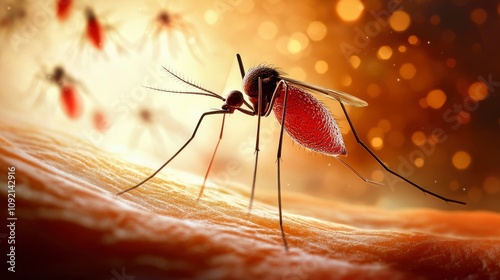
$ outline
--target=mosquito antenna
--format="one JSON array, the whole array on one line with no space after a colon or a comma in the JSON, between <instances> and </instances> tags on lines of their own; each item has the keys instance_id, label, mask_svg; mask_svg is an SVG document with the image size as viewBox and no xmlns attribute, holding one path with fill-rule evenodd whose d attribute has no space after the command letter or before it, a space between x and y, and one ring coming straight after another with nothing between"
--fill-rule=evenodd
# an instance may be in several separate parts
<instances>
[{"instance_id":1,"label":"mosquito antenna","mask_svg":"<svg viewBox=\"0 0 500 280\"><path fill-rule=\"evenodd\" d=\"M245 71L244 69L242 60L240 54L236 54L237 59L239 66L240 72L243 79L245 75Z\"/></svg>"},{"instance_id":2,"label":"mosquito antenna","mask_svg":"<svg viewBox=\"0 0 500 280\"><path fill-rule=\"evenodd\" d=\"M162 68L169 73L169 74L188 85L203 91L207 93L209 93L220 98L224 98L222 97L216 93L190 82L176 74L172 71L165 67ZM224 100L226 99L221 99Z\"/></svg>"},{"instance_id":3,"label":"mosquito antenna","mask_svg":"<svg viewBox=\"0 0 500 280\"><path fill-rule=\"evenodd\" d=\"M360 139L352 123L342 102L339 102L348 122L350 127L357 142L376 160L386 171L395 176L408 183L414 187L422 191L423 192L440 199L447 202L458 203L456 204L466 205L466 203L460 201L447 198L430 191L416 184L388 168Z\"/></svg>"},{"instance_id":4,"label":"mosquito antenna","mask_svg":"<svg viewBox=\"0 0 500 280\"><path fill-rule=\"evenodd\" d=\"M231 113L230 111L224 110L219 110L217 111L211 111L203 113L200 118L192 134L192 135L180 149L168 160L159 168L151 175L139 183L134 186L122 191L118 192L116 195L120 195L132 190L140 186L145 183L152 178L158 173L177 156L194 138L199 128L201 123L205 116L219 114L224 114Z\"/></svg>"},{"instance_id":5,"label":"mosquito antenna","mask_svg":"<svg viewBox=\"0 0 500 280\"><path fill-rule=\"evenodd\" d=\"M199 92L189 91L168 90L165 89L155 88L156 87L143 86L146 88L161 92L170 93L186 94L199 95L213 97L220 99L223 101L227 100L223 97L218 95L214 95L210 93Z\"/></svg>"},{"instance_id":6,"label":"mosquito antenna","mask_svg":"<svg viewBox=\"0 0 500 280\"><path fill-rule=\"evenodd\" d=\"M352 172L356 175L362 180L367 183L374 184L374 185L383 186L384 184L380 182L375 181L368 179L365 178L358 172L346 162L340 158L338 157L334 157L337 159L342 163Z\"/></svg>"}]
</instances>

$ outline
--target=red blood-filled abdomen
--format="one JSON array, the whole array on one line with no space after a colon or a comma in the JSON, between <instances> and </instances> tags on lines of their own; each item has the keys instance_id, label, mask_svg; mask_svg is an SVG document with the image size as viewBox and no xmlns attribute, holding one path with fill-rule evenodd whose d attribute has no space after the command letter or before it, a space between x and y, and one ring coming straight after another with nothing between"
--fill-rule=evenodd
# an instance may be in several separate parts
<instances>
[{"instance_id":1,"label":"red blood-filled abdomen","mask_svg":"<svg viewBox=\"0 0 500 280\"><path fill-rule=\"evenodd\" d=\"M76 119L80 117L82 113L82 103L81 99L76 90L73 86L69 85L68 85L61 87L61 100L63 109L66 115L71 119Z\"/></svg>"},{"instance_id":2,"label":"red blood-filled abdomen","mask_svg":"<svg viewBox=\"0 0 500 280\"><path fill-rule=\"evenodd\" d=\"M341 133L336 122L324 105L308 93L296 87L289 85L288 90L287 110L286 111L284 128L294 141L311 150L328 155L345 155L347 154ZM275 101L273 108L274 113L280 124L282 120L283 105L285 92L283 87Z\"/></svg>"},{"instance_id":3,"label":"red blood-filled abdomen","mask_svg":"<svg viewBox=\"0 0 500 280\"><path fill-rule=\"evenodd\" d=\"M90 19L88 22L87 31L88 37L93 46L99 50L103 48L103 31L97 19Z\"/></svg>"},{"instance_id":4,"label":"red blood-filled abdomen","mask_svg":"<svg viewBox=\"0 0 500 280\"><path fill-rule=\"evenodd\" d=\"M72 0L58 0L57 3L57 18L62 21L66 20L68 17L69 16L72 4Z\"/></svg>"}]
</instances>

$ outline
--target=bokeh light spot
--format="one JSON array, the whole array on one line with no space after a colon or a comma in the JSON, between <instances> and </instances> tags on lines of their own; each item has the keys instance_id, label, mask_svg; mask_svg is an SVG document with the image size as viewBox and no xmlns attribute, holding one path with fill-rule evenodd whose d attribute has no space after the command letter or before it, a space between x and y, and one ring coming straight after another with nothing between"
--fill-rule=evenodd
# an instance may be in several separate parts
<instances>
[{"instance_id":1,"label":"bokeh light spot","mask_svg":"<svg viewBox=\"0 0 500 280\"><path fill-rule=\"evenodd\" d=\"M401 44L398 48L399 52L403 53L406 52L406 48L407 50L406 46L402 45Z\"/></svg>"},{"instance_id":2,"label":"bokeh light spot","mask_svg":"<svg viewBox=\"0 0 500 280\"><path fill-rule=\"evenodd\" d=\"M372 172L371 176L371 180L378 182L384 182L382 181L386 178L384 178L384 173L380 170L376 170Z\"/></svg>"},{"instance_id":3,"label":"bokeh light spot","mask_svg":"<svg viewBox=\"0 0 500 280\"><path fill-rule=\"evenodd\" d=\"M415 158L414 163L415 166L419 168L423 167L425 163L424 159L420 157L416 157L418 158Z\"/></svg>"},{"instance_id":4,"label":"bokeh light spot","mask_svg":"<svg viewBox=\"0 0 500 280\"><path fill-rule=\"evenodd\" d=\"M416 72L416 67L411 63L405 63L400 67L399 72L402 78L408 80L412 79L415 76Z\"/></svg>"},{"instance_id":5,"label":"bokeh light spot","mask_svg":"<svg viewBox=\"0 0 500 280\"><path fill-rule=\"evenodd\" d=\"M456 169L463 170L468 168L471 162L471 158L469 154L467 152L463 151L457 151L452 157L452 163Z\"/></svg>"},{"instance_id":6,"label":"bokeh light spot","mask_svg":"<svg viewBox=\"0 0 500 280\"><path fill-rule=\"evenodd\" d=\"M266 40L269 40L274 39L278 32L278 27L273 22L267 21L265 21L261 23L258 28L258 35L262 38Z\"/></svg>"},{"instance_id":7,"label":"bokeh light spot","mask_svg":"<svg viewBox=\"0 0 500 280\"><path fill-rule=\"evenodd\" d=\"M352 56L351 56L349 61L350 61L351 66L355 69L358 68L361 62L361 60L358 56L354 55Z\"/></svg>"},{"instance_id":8,"label":"bokeh light spot","mask_svg":"<svg viewBox=\"0 0 500 280\"><path fill-rule=\"evenodd\" d=\"M485 99L488 95L488 86L481 82L474 82L469 88L468 93L471 98L475 101L481 101Z\"/></svg>"},{"instance_id":9,"label":"bokeh light spot","mask_svg":"<svg viewBox=\"0 0 500 280\"><path fill-rule=\"evenodd\" d=\"M438 25L440 23L441 19L439 16L440 15L432 15L430 18L430 23L433 25Z\"/></svg>"},{"instance_id":10,"label":"bokeh light spot","mask_svg":"<svg viewBox=\"0 0 500 280\"><path fill-rule=\"evenodd\" d=\"M420 43L420 42L419 38L415 35L412 35L408 37L408 42L412 45L419 45Z\"/></svg>"},{"instance_id":11,"label":"bokeh light spot","mask_svg":"<svg viewBox=\"0 0 500 280\"><path fill-rule=\"evenodd\" d=\"M413 133L411 137L413 143L418 146L425 144L426 140L426 138L425 134L421 131L417 131Z\"/></svg>"},{"instance_id":12,"label":"bokeh light spot","mask_svg":"<svg viewBox=\"0 0 500 280\"><path fill-rule=\"evenodd\" d=\"M309 39L303 33L299 32L294 32L288 41L287 48L290 53L295 54L300 52L304 50L307 46L309 42Z\"/></svg>"},{"instance_id":13,"label":"bokeh light spot","mask_svg":"<svg viewBox=\"0 0 500 280\"><path fill-rule=\"evenodd\" d=\"M322 74L326 73L328 70L328 66L327 62L322 60L318 60L315 64L315 66L314 66L317 73Z\"/></svg>"},{"instance_id":14,"label":"bokeh light spot","mask_svg":"<svg viewBox=\"0 0 500 280\"><path fill-rule=\"evenodd\" d=\"M405 31L409 26L411 21L410 17L406 12L399 10L393 13L390 18L389 21L391 27L394 31L401 32Z\"/></svg>"},{"instance_id":15,"label":"bokeh light spot","mask_svg":"<svg viewBox=\"0 0 500 280\"><path fill-rule=\"evenodd\" d=\"M448 58L446 61L446 66L450 68L452 68L456 66L456 59L454 58Z\"/></svg>"},{"instance_id":16,"label":"bokeh light spot","mask_svg":"<svg viewBox=\"0 0 500 280\"><path fill-rule=\"evenodd\" d=\"M475 24L479 25L483 24L486 20L487 18L487 14L485 10L481 8L477 8L473 10L470 15L471 19Z\"/></svg>"},{"instance_id":17,"label":"bokeh light spot","mask_svg":"<svg viewBox=\"0 0 500 280\"><path fill-rule=\"evenodd\" d=\"M426 97L426 101L429 106L434 109L438 109L442 107L444 104L446 100L446 96L444 92L442 90L438 89L433 89L428 93Z\"/></svg>"},{"instance_id":18,"label":"bokeh light spot","mask_svg":"<svg viewBox=\"0 0 500 280\"><path fill-rule=\"evenodd\" d=\"M486 193L492 195L496 194L500 192L500 180L497 176L493 175L489 175L484 179L482 187Z\"/></svg>"},{"instance_id":19,"label":"bokeh light spot","mask_svg":"<svg viewBox=\"0 0 500 280\"><path fill-rule=\"evenodd\" d=\"M341 80L341 84L345 87L347 87L351 85L352 81L352 77L350 75L346 74L347 75L342 76Z\"/></svg>"},{"instance_id":20,"label":"bokeh light spot","mask_svg":"<svg viewBox=\"0 0 500 280\"><path fill-rule=\"evenodd\" d=\"M361 15L364 9L364 6L362 2L358 0L341 0L337 2L336 9L337 14L343 21L350 22L357 20Z\"/></svg>"},{"instance_id":21,"label":"bokeh light spot","mask_svg":"<svg viewBox=\"0 0 500 280\"><path fill-rule=\"evenodd\" d=\"M319 21L313 21L308 25L306 33L313 41L319 41L323 39L326 35L327 33L327 29L326 25Z\"/></svg>"},{"instance_id":22,"label":"bokeh light spot","mask_svg":"<svg viewBox=\"0 0 500 280\"><path fill-rule=\"evenodd\" d=\"M380 59L385 60L389 59L392 55L393 52L391 47L387 46L381 46L378 51L377 53L377 57Z\"/></svg>"},{"instance_id":23,"label":"bokeh light spot","mask_svg":"<svg viewBox=\"0 0 500 280\"><path fill-rule=\"evenodd\" d=\"M379 150L383 148L383 143L384 145L383 139L380 137L375 137L370 140L371 147L372 146L374 150Z\"/></svg>"},{"instance_id":24,"label":"bokeh light spot","mask_svg":"<svg viewBox=\"0 0 500 280\"><path fill-rule=\"evenodd\" d=\"M208 22L206 23L212 25L215 24L218 20L218 13L215 11L210 9L206 11L204 15L205 22Z\"/></svg>"}]
</instances>

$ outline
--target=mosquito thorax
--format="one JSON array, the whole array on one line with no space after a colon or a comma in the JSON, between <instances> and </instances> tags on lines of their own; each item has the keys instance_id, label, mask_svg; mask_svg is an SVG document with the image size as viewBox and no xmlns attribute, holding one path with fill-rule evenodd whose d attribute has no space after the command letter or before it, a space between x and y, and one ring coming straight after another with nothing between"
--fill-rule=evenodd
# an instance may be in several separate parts
<instances>
[{"instance_id":1,"label":"mosquito thorax","mask_svg":"<svg viewBox=\"0 0 500 280\"><path fill-rule=\"evenodd\" d=\"M222 109L232 112L238 108L240 108L243 103L244 99L243 95L240 91L234 90L227 95L226 99L225 104L222 105Z\"/></svg>"},{"instance_id":2,"label":"mosquito thorax","mask_svg":"<svg viewBox=\"0 0 500 280\"><path fill-rule=\"evenodd\" d=\"M64 70L61 66L56 66L53 72L53 74L48 74L48 78L57 84L62 84L62 82L64 75L65 75Z\"/></svg>"},{"instance_id":3,"label":"mosquito thorax","mask_svg":"<svg viewBox=\"0 0 500 280\"><path fill-rule=\"evenodd\" d=\"M263 112L266 110L267 106L270 101L276 87L280 79L280 74L276 69L269 67L260 65L253 68L248 71L245 75L243 79L243 88L245 92L248 96L254 107L254 111L258 111L258 78L260 77L262 81L262 89L263 103L265 105L262 111Z\"/></svg>"},{"instance_id":4,"label":"mosquito thorax","mask_svg":"<svg viewBox=\"0 0 500 280\"><path fill-rule=\"evenodd\" d=\"M95 19L96 17L94 12L90 7L86 7L85 10L85 16L88 21L96 20Z\"/></svg>"}]
</instances>

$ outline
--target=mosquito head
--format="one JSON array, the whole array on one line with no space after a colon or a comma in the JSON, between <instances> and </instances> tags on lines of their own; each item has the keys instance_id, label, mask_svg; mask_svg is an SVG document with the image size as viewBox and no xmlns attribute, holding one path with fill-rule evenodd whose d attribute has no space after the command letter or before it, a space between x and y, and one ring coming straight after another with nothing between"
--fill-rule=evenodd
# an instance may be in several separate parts
<instances>
[{"instance_id":1,"label":"mosquito head","mask_svg":"<svg viewBox=\"0 0 500 280\"><path fill-rule=\"evenodd\" d=\"M166 26L170 26L172 19L170 15L167 11L163 10L165 11L161 11L157 16L157 20L159 24Z\"/></svg>"},{"instance_id":2,"label":"mosquito head","mask_svg":"<svg viewBox=\"0 0 500 280\"><path fill-rule=\"evenodd\" d=\"M265 111L268 104L280 79L280 73L275 69L264 65L260 65L249 70L245 75L243 79L243 88L245 92L248 96L254 107L255 111L259 110L258 109L258 78L260 77L262 81L262 95L263 99L262 104L265 105L262 111Z\"/></svg>"},{"instance_id":3,"label":"mosquito head","mask_svg":"<svg viewBox=\"0 0 500 280\"><path fill-rule=\"evenodd\" d=\"M227 111L234 112L236 109L241 107L244 101L244 99L243 95L240 91L234 90L228 94L228 95L225 102L222 106L222 109Z\"/></svg>"},{"instance_id":4,"label":"mosquito head","mask_svg":"<svg viewBox=\"0 0 500 280\"><path fill-rule=\"evenodd\" d=\"M92 8L88 7L86 7L85 10L85 16L88 21L92 21L93 20L96 18L95 14Z\"/></svg>"},{"instance_id":5,"label":"mosquito head","mask_svg":"<svg viewBox=\"0 0 500 280\"><path fill-rule=\"evenodd\" d=\"M64 69L60 66L56 66L53 71L53 73L48 75L48 79L54 82L54 83L61 84L63 80L64 75L65 75Z\"/></svg>"}]
</instances>

